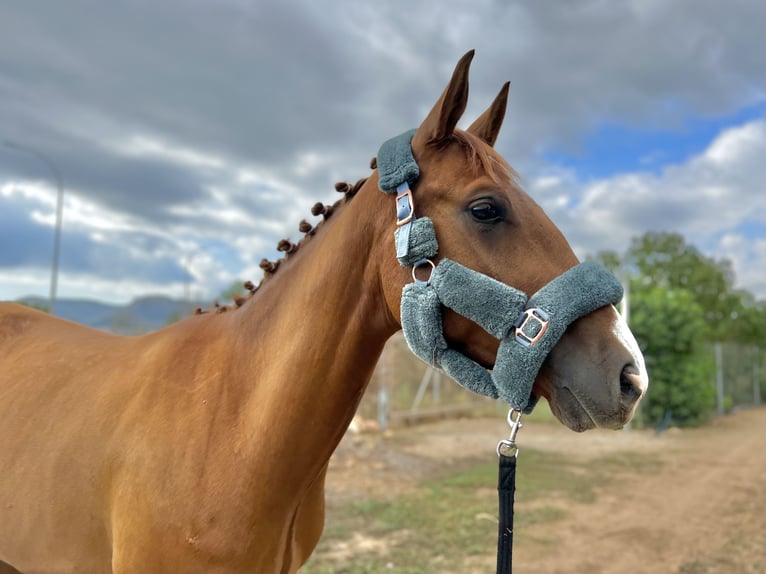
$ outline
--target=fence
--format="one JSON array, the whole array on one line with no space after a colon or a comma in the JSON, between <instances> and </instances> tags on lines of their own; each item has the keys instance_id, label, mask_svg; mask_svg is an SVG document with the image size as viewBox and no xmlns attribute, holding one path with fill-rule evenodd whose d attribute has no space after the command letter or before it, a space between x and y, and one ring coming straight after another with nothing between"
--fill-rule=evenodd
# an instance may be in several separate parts
<instances>
[{"instance_id":1,"label":"fence","mask_svg":"<svg viewBox=\"0 0 766 574\"><path fill-rule=\"evenodd\" d=\"M716 389L716 410L718 414L723 414L737 407L761 405L762 397L766 395L766 352L754 345L745 345L733 343L716 343L710 346L710 352L715 357L716 371L715 383Z\"/></svg>"},{"instance_id":2,"label":"fence","mask_svg":"<svg viewBox=\"0 0 766 574\"><path fill-rule=\"evenodd\" d=\"M410 352L401 332L388 341L358 411L363 418L377 420L380 427L385 428L390 425L408 424L430 419L480 413L497 413L497 401L471 393L440 372L426 365Z\"/></svg>"},{"instance_id":3,"label":"fence","mask_svg":"<svg viewBox=\"0 0 766 574\"><path fill-rule=\"evenodd\" d=\"M358 412L364 419L377 420L381 429L393 425L409 424L431 419L453 416L503 413L504 407L497 401L479 396L464 389L445 375L429 367L410 353L400 332L388 341ZM762 397L766 397L766 352L757 346L728 343L717 343L709 345L709 351L716 364L716 378L710 382L717 390L716 413L723 414L737 408L761 404Z\"/></svg>"}]
</instances>

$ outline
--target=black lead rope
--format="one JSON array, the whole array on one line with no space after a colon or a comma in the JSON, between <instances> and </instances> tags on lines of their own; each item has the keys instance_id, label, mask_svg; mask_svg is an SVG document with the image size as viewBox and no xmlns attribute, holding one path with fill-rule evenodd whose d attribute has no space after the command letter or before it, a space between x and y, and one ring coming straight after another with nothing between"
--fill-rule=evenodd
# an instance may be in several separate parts
<instances>
[{"instance_id":1,"label":"black lead rope","mask_svg":"<svg viewBox=\"0 0 766 574\"><path fill-rule=\"evenodd\" d=\"M519 452L516 442L516 435L522 427L521 418L521 411L512 409L508 413L507 420L511 430L509 438L501 440L498 444L496 450L499 462L498 481L498 498L499 504L497 558L497 574L512 574L512 556L514 505L517 459Z\"/></svg>"},{"instance_id":2,"label":"black lead rope","mask_svg":"<svg viewBox=\"0 0 766 574\"><path fill-rule=\"evenodd\" d=\"M497 565L497 574L511 574L512 568L513 524L514 514L514 500L517 459L515 455L508 456L500 453L499 460L498 487L499 511Z\"/></svg>"}]
</instances>

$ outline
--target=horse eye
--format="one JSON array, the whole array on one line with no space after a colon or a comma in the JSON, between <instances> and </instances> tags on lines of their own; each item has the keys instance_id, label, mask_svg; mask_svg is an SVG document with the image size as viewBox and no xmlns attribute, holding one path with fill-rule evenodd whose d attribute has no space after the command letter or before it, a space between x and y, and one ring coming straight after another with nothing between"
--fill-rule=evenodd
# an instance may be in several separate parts
<instances>
[{"instance_id":1,"label":"horse eye","mask_svg":"<svg viewBox=\"0 0 766 574\"><path fill-rule=\"evenodd\" d=\"M484 223L495 223L501 221L501 211L495 203L488 200L481 200L470 206L470 211L473 218L478 221Z\"/></svg>"}]
</instances>

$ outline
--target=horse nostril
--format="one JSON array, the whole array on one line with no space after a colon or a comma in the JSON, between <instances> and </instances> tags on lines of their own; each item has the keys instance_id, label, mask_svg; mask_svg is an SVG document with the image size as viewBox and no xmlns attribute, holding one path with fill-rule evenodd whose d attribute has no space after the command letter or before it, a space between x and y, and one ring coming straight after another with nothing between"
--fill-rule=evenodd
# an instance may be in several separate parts
<instances>
[{"instance_id":1,"label":"horse nostril","mask_svg":"<svg viewBox=\"0 0 766 574\"><path fill-rule=\"evenodd\" d=\"M641 397L642 393L641 376L636 372L636 368L631 365L626 365L623 369L620 375L620 389L622 397L629 401L631 404L635 402Z\"/></svg>"}]
</instances>

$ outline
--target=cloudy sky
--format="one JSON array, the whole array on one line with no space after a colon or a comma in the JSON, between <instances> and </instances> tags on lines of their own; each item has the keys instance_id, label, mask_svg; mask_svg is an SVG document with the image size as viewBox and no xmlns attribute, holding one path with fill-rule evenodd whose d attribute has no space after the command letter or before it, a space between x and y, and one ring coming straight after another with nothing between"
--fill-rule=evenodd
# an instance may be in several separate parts
<instances>
[{"instance_id":1,"label":"cloudy sky","mask_svg":"<svg viewBox=\"0 0 766 574\"><path fill-rule=\"evenodd\" d=\"M418 125L443 88L459 56L475 47L470 98L464 126L487 106L505 80L512 80L508 117L496 147L522 175L525 186L564 231L580 255L608 248L622 251L632 238L648 230L679 231L708 255L732 259L739 286L766 298L766 3L761 1L671 0L524 2L473 0L363 2L262 0L0 1L0 267L0 299L48 294L56 189L48 158L62 174L65 192L59 296L123 302L148 293L211 300L236 279L259 279L261 257L274 257L278 239L298 236L297 225L315 201L334 201L333 183L368 176L368 162L384 139Z\"/></svg>"}]
</instances>

